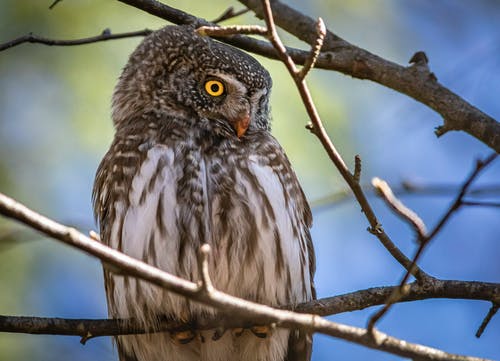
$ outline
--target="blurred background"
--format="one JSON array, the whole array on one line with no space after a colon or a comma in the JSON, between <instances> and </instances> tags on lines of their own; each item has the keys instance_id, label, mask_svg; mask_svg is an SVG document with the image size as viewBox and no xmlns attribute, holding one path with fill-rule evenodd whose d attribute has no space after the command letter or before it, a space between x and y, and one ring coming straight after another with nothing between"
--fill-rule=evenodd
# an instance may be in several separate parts
<instances>
[{"instance_id":1,"label":"blurred background","mask_svg":"<svg viewBox=\"0 0 500 361\"><path fill-rule=\"evenodd\" d=\"M52 47L27 43L0 53L0 191L59 221L86 231L95 229L90 202L94 173L112 138L110 100L115 82L128 56L141 39L137 38L72 47ZM432 71L443 84L493 117L500 118L500 4L497 0L456 1L411 0L297 1L289 3L313 17L322 16L329 28L347 40L395 62L405 64L418 49L427 53ZM465 133L452 132L437 140L432 130L443 123L438 115L414 100L373 83L315 69L308 82L331 138L349 164L357 153L363 158L362 181L368 185L372 177L379 176L397 188L404 180L420 186L460 185L477 159L491 153L487 147ZM314 216L313 236L317 254L316 284L320 298L366 288L398 283L404 271L372 235L366 232L367 223L353 199L330 203L324 199L347 189L316 139L303 129L308 119L283 64L259 58L274 76L273 105L273 133L284 146L312 204ZM103 318L107 316L100 263L92 258L0 218L0 314L84 318ZM0 19L0 44L29 32L56 39L72 39L97 35L107 27L116 33L164 26L164 22L116 1L94 0L67 0L48 10L52 0L2 0ZM461 300L429 300L396 305L379 325L380 329L394 336L457 353L500 359L500 316L495 317L480 340L473 335L491 305L485 302ZM423 269L438 278L500 282L500 208L469 207L461 209L428 248L421 262ZM0 338L0 360L117 360L110 338L93 339L82 347L77 337L20 335L1 333ZM400 358L323 336L315 336L313 360L396 360ZM432 227L454 197L453 191L432 195L406 195L401 198ZM411 230L374 197L370 198L385 229L400 248L410 256L416 248ZM176 1L169 4L207 19L217 18L228 6L242 7L235 1L220 0L208 2ZM498 160L484 172L475 187L496 185L496 190L483 199L499 199L500 167ZM364 327L376 308L333 316L331 320ZM229 23L260 23L250 13ZM290 45L309 48L290 37L283 36Z\"/></svg>"}]
</instances>

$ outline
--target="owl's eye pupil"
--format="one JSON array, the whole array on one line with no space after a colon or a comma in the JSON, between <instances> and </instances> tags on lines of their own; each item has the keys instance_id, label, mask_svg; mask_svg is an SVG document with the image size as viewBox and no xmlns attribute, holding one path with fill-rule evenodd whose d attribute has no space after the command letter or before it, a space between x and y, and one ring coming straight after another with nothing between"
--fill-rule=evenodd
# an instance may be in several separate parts
<instances>
[{"instance_id":1,"label":"owl's eye pupil","mask_svg":"<svg viewBox=\"0 0 500 361\"><path fill-rule=\"evenodd\" d=\"M205 91L210 95L216 97L221 96L224 92L224 85L221 81L217 80L209 80L205 82Z\"/></svg>"}]
</instances>

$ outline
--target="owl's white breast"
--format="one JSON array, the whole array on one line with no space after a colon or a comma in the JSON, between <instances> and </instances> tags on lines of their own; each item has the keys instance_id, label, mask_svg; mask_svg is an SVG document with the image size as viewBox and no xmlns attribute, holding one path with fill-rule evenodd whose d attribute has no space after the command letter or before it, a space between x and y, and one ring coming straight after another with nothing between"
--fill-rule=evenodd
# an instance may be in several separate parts
<instances>
[{"instance_id":1,"label":"owl's white breast","mask_svg":"<svg viewBox=\"0 0 500 361\"><path fill-rule=\"evenodd\" d=\"M308 257L300 257L306 248L306 238L301 225L293 224L298 221L296 206L291 199L286 200L287 194L278 176L270 166L263 164L257 156L251 154L245 159L205 158L195 146L186 154L184 149L170 148L163 145L157 145L149 149L137 175L133 177L128 202L116 202L114 206L117 217L111 229L109 243L113 247L122 249L126 254L145 261L177 276L196 281L198 274L196 258L198 246L206 242L212 245L213 253L210 264L211 278L216 288L233 295L272 305L281 305L301 302L312 298L309 273ZM142 281L113 274L114 293L109 300L115 304L115 317L135 317L151 323L154 314L171 314L188 320L206 308ZM199 163L194 178L188 180L193 186L192 200L179 197L186 168L186 159L192 161L194 157ZM285 352L288 331L279 330L274 337L280 342L268 343L260 351L257 345L254 353L258 358L272 351L278 356ZM211 171L214 161L224 168L233 169L232 189L222 194L220 181ZM239 351L222 349L235 346L230 342L222 342L212 347L213 357L207 355L207 359L218 359L219 355L235 352L234 357L244 360ZM195 215L201 200L202 219L196 219ZM138 338L129 345L139 350L141 342ZM236 162L245 161L244 171L240 171ZM246 344L259 344L253 335ZM197 240L196 244L182 245L187 240ZM204 239L200 239L200 228L204 229ZM294 226L302 231L294 235ZM227 204L227 194L232 196ZM252 356L247 360L259 360Z\"/></svg>"}]
</instances>

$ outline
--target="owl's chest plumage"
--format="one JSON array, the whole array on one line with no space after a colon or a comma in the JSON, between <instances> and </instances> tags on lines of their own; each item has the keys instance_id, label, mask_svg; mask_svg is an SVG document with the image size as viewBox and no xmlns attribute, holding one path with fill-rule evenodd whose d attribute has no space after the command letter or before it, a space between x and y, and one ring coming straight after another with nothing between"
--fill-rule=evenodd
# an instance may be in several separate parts
<instances>
[{"instance_id":1,"label":"owl's chest plumage","mask_svg":"<svg viewBox=\"0 0 500 361\"><path fill-rule=\"evenodd\" d=\"M100 167L96 182L96 208L100 219L102 238L108 245L175 275L193 281L198 279L197 251L203 243L210 243L213 251L210 262L210 275L216 288L233 295L269 305L293 304L312 299L313 293L309 238L308 209L299 186L282 150L271 135L266 135L263 142L233 143L217 138L207 138L205 133L193 134L173 134L167 138L127 136L116 140ZM185 320L191 320L214 311L142 281L123 275L106 272L106 285L110 314L114 317L133 317L148 323L154 322L159 314ZM135 341L129 347L139 350L143 348L133 346Z\"/></svg>"},{"instance_id":2,"label":"owl's chest plumage","mask_svg":"<svg viewBox=\"0 0 500 361\"><path fill-rule=\"evenodd\" d=\"M212 245L211 275L215 286L219 289L237 296L273 305L296 303L312 298L307 250L308 228L300 212L302 199L296 200L297 187L288 183L288 170L277 159L283 151L275 144L263 146L236 146L219 141L194 136L162 143L151 139L142 142L129 140L128 148L114 153L103 171L108 179L99 194L112 222L101 223L104 241L112 247L181 277L196 281L198 276L196 257L199 248L204 242ZM176 314L182 311L188 318L201 311L198 305L190 305L182 298L142 282L119 275L114 277L109 286L115 306L111 310L115 315L148 318L148 313L169 312ZM138 311L137 302L141 303L148 312ZM124 161L124 157L134 158L136 162Z\"/></svg>"}]
</instances>

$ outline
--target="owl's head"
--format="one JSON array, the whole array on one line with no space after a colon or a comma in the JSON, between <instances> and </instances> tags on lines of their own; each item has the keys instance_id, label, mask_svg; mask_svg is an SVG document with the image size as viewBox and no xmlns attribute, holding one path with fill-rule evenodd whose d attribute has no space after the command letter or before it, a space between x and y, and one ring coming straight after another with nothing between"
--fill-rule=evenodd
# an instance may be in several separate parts
<instances>
[{"instance_id":1,"label":"owl's head","mask_svg":"<svg viewBox=\"0 0 500 361\"><path fill-rule=\"evenodd\" d=\"M218 129L229 136L242 137L248 129L269 129L269 98L272 82L269 74L254 58L239 50L206 37L198 35L192 26L168 26L147 36L132 54L120 78L113 97L113 118L116 129L130 124L147 114L154 114L159 120L165 115L185 120L191 126L206 124Z\"/></svg>"}]
</instances>

